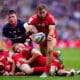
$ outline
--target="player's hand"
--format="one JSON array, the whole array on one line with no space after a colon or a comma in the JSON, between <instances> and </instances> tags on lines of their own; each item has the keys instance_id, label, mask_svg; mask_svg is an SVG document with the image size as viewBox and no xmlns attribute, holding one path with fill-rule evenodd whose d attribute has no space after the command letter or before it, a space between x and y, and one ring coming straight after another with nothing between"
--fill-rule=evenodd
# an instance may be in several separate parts
<instances>
[{"instance_id":1,"label":"player's hand","mask_svg":"<svg viewBox=\"0 0 80 80\"><path fill-rule=\"evenodd\" d=\"M26 62L26 60L21 58L20 57L19 61Z\"/></svg>"},{"instance_id":2,"label":"player's hand","mask_svg":"<svg viewBox=\"0 0 80 80\"><path fill-rule=\"evenodd\" d=\"M9 75L12 76L15 74L12 72L10 72Z\"/></svg>"},{"instance_id":3,"label":"player's hand","mask_svg":"<svg viewBox=\"0 0 80 80\"><path fill-rule=\"evenodd\" d=\"M54 38L52 36L48 35L47 38L48 41L50 41Z\"/></svg>"}]
</instances>

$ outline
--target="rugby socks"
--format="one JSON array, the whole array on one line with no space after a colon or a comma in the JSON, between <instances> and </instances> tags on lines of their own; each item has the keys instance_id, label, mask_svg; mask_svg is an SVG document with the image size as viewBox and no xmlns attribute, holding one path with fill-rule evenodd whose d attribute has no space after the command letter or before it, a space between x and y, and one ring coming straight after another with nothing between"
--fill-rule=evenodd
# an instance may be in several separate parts
<instances>
[{"instance_id":1,"label":"rugby socks","mask_svg":"<svg viewBox=\"0 0 80 80\"><path fill-rule=\"evenodd\" d=\"M58 52L53 52L53 56L56 58L58 58Z\"/></svg>"},{"instance_id":2,"label":"rugby socks","mask_svg":"<svg viewBox=\"0 0 80 80\"><path fill-rule=\"evenodd\" d=\"M44 72L45 67L34 67L34 71L35 73L39 73Z\"/></svg>"},{"instance_id":3,"label":"rugby socks","mask_svg":"<svg viewBox=\"0 0 80 80\"><path fill-rule=\"evenodd\" d=\"M62 57L60 51L55 51L57 52L53 52L53 56L59 60L62 65L63 63Z\"/></svg>"},{"instance_id":4,"label":"rugby socks","mask_svg":"<svg viewBox=\"0 0 80 80\"><path fill-rule=\"evenodd\" d=\"M44 71L48 76L50 69L51 65L50 64L46 64L45 67Z\"/></svg>"},{"instance_id":5,"label":"rugby socks","mask_svg":"<svg viewBox=\"0 0 80 80\"><path fill-rule=\"evenodd\" d=\"M43 78L49 77L48 76L50 69L50 65L48 64L46 64L44 68L44 71L40 77Z\"/></svg>"}]
</instances>

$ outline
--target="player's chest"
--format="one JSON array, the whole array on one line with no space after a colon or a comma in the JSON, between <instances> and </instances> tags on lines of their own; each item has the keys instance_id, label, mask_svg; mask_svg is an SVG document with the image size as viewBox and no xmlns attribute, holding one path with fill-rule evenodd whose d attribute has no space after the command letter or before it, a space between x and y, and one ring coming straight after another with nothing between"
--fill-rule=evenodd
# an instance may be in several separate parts
<instances>
[{"instance_id":1,"label":"player's chest","mask_svg":"<svg viewBox=\"0 0 80 80\"><path fill-rule=\"evenodd\" d=\"M43 20L37 20L36 22L36 26L41 27L45 27L49 25L49 21L47 20L41 21Z\"/></svg>"},{"instance_id":2,"label":"player's chest","mask_svg":"<svg viewBox=\"0 0 80 80\"><path fill-rule=\"evenodd\" d=\"M11 29L7 32L11 35L20 34L21 33L21 29L17 28L18 29Z\"/></svg>"}]
</instances>

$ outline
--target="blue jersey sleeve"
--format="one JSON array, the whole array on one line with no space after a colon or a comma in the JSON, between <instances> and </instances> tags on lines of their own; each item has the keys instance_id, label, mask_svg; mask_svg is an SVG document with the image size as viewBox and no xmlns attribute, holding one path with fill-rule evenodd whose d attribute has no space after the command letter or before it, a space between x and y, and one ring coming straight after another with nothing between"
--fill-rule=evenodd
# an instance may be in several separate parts
<instances>
[{"instance_id":1,"label":"blue jersey sleeve","mask_svg":"<svg viewBox=\"0 0 80 80\"><path fill-rule=\"evenodd\" d=\"M2 30L2 36L4 37L8 37L7 30L7 26L5 25Z\"/></svg>"},{"instance_id":2,"label":"blue jersey sleeve","mask_svg":"<svg viewBox=\"0 0 80 80\"><path fill-rule=\"evenodd\" d=\"M17 25L21 28L21 30L23 33L27 31L26 30L24 26L25 22L26 21L23 21L19 20L19 25ZM22 27L20 27L20 26L21 26Z\"/></svg>"}]
</instances>

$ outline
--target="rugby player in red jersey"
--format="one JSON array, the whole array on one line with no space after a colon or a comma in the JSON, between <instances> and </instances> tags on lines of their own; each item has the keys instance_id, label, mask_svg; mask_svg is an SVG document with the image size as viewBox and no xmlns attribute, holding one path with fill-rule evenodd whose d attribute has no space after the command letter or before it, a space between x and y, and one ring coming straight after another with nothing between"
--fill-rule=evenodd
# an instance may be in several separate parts
<instances>
[{"instance_id":1,"label":"rugby player in red jersey","mask_svg":"<svg viewBox=\"0 0 80 80\"><path fill-rule=\"evenodd\" d=\"M15 68L15 64L13 60L10 56L10 52L6 50L7 51L1 51L0 54L0 62L2 63L3 69L3 75L14 75Z\"/></svg>"},{"instance_id":2,"label":"rugby player in red jersey","mask_svg":"<svg viewBox=\"0 0 80 80\"><path fill-rule=\"evenodd\" d=\"M44 72L46 63L46 57L44 57L41 53L40 51L39 53L39 51L35 49L30 46L24 46L24 44L18 43L19 44L14 44L13 47L13 51L17 53L18 54L14 54L14 59L18 68L22 71L22 72L20 72L16 75L20 75L24 73L21 73L24 72L26 74L38 73L36 74L43 72ZM51 74L52 75L56 73L56 71L58 75L63 76L61 75L66 76L67 74L71 74L72 71L70 70L64 70L64 68L63 63L62 65L58 59L58 56L56 52L53 54L54 57L52 61L50 71L49 71Z\"/></svg>"},{"instance_id":3,"label":"rugby player in red jersey","mask_svg":"<svg viewBox=\"0 0 80 80\"><path fill-rule=\"evenodd\" d=\"M13 45L13 51L17 54L14 54L14 60L16 64L19 69L27 74L31 74L33 72L43 72L45 68L44 65L45 67L46 61L46 57L44 57L41 53L41 52L36 49L35 49L30 46L24 46L26 45L19 43L17 43ZM57 54L59 53L54 53L55 58L56 58L57 60L58 56ZM54 63L54 59L53 62ZM54 65L55 64L53 64L53 65ZM34 68L31 68L32 67Z\"/></svg>"},{"instance_id":4,"label":"rugby player in red jersey","mask_svg":"<svg viewBox=\"0 0 80 80\"><path fill-rule=\"evenodd\" d=\"M24 72L25 74L30 74L34 72L41 72L43 68L44 65L44 62L47 62L45 61L45 58L43 59L43 57L42 54L40 53L41 52L31 47L31 46L24 46L24 44L21 44L21 43L17 43L13 45L13 51L14 51L14 53L16 53L16 54L14 54L14 60L18 69L19 68L22 72ZM34 66L34 68L30 68ZM39 68L37 66L40 66ZM23 73L21 73L22 75ZM41 68L40 67L41 67Z\"/></svg>"},{"instance_id":5,"label":"rugby player in red jersey","mask_svg":"<svg viewBox=\"0 0 80 80\"><path fill-rule=\"evenodd\" d=\"M53 16L53 14L52 16L49 12L48 14L46 7L43 5L39 5L41 6L38 6L36 14L34 15L30 18L28 23L30 24L28 25L32 25L29 27L31 27L35 26L38 31L38 32L42 32L45 33L47 38L46 38L45 42L41 43L40 46L43 51L43 47L44 49L46 47L47 52L46 50L47 59L46 63L45 70L41 77L47 77L50 69L51 61L52 63L54 49L56 45L57 39L57 33L55 27L55 20Z\"/></svg>"}]
</instances>

